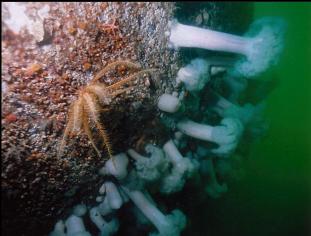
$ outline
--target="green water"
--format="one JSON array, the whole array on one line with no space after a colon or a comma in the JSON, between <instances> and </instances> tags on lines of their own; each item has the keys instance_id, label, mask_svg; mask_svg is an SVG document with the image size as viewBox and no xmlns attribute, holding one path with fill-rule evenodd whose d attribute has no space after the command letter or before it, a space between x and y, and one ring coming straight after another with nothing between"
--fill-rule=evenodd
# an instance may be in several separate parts
<instances>
[{"instance_id":1,"label":"green water","mask_svg":"<svg viewBox=\"0 0 311 236\"><path fill-rule=\"evenodd\" d=\"M296 235L294 236L311 235L311 206L310 202L311 172L311 60L311 3L255 3L254 19L266 16L282 16L287 22L288 26L285 50L278 66L264 74L260 79L266 79L277 78L279 82L277 88L268 96L267 103L266 116L270 123L270 128L266 136L253 145L250 157L246 164L244 178L231 184L229 191L223 198L206 204L206 213L201 213L200 227L205 227L205 232L198 235L222 236L221 235L255 236Z\"/></svg>"},{"instance_id":2,"label":"green water","mask_svg":"<svg viewBox=\"0 0 311 236\"><path fill-rule=\"evenodd\" d=\"M255 18L267 15L275 15L284 17L288 23L288 31L286 39L286 45L283 56L278 67L273 71L268 72L263 79L272 76L277 76L280 82L278 88L268 97L266 117L272 122L267 137L254 146L251 165L247 173L247 180L243 181L247 188L240 190L245 192L245 196L252 196L252 203L249 210L244 211L252 218L257 218L257 220L247 218L256 230L256 235L310 235L307 228L311 229L310 207L310 190L311 170L310 166L311 150L311 26L311 3L256 3L255 8ZM252 232L251 225L247 231Z\"/></svg>"}]
</instances>

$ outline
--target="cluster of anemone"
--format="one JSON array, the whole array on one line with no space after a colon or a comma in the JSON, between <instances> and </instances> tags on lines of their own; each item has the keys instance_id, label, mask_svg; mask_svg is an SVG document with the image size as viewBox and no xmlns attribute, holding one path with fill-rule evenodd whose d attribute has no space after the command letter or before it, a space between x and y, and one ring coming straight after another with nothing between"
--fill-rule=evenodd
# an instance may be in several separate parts
<instances>
[{"instance_id":1,"label":"cluster of anemone","mask_svg":"<svg viewBox=\"0 0 311 236\"><path fill-rule=\"evenodd\" d=\"M227 184L218 177L223 175L230 166L230 158L236 150L246 130L251 130L260 122L259 118L265 103L254 104L248 103L239 105L239 96L247 88L247 79L258 75L277 62L283 46L284 22L277 18L270 17L261 19L252 24L250 30L243 37L181 24L174 20L170 25L169 44L176 49L182 47L202 48L209 50L236 53L242 56L236 60L218 57L208 58L196 58L179 70L175 81L180 87L180 93L164 94L159 97L157 105L161 113L162 120L168 127L171 133L171 137L162 147L151 144L145 145L145 155L131 149L113 156L99 171L99 175L108 176L99 190L99 194L96 198L98 205L87 207L83 205L77 206L65 222L59 220L50 235L57 236L72 236L91 235L86 229L82 217L88 210L90 219L96 226L100 235L112 235L116 233L120 225L116 213L121 208L130 200L134 206L133 213L141 224L149 225L151 231L150 235L173 236L179 235L186 226L186 215L179 209L175 209L170 213L166 213L159 209L159 205L155 202L150 193L157 192L166 195L182 191L186 182L196 175L202 177L205 193L212 198L218 198L229 189ZM217 91L210 84L218 74L214 67L222 67L226 74L222 76L222 81L230 91L226 96ZM207 92L210 100L205 102ZM215 114L217 118L211 118L210 114ZM187 148L191 142L192 148Z\"/></svg>"},{"instance_id":2,"label":"cluster of anemone","mask_svg":"<svg viewBox=\"0 0 311 236\"><path fill-rule=\"evenodd\" d=\"M146 189L147 184L157 181L162 181L161 188L161 192L168 193L179 191L182 189L184 181L195 169L197 163L192 163L189 159L183 158L172 141L169 141L164 145L163 150L153 145L147 145L146 150L150 155L146 157L131 149L127 153L121 153L108 160L105 164L99 171L101 175L113 177L115 181L106 180L99 189L99 196L95 199L100 203L96 206L89 208L89 216L91 220L97 227L100 235L112 235L117 232L119 225L119 221L116 217L115 213L127 202L131 200L140 212L136 215L143 214L139 220L147 223L149 222L156 228L152 235L179 235L186 225L186 217L179 209L173 210L170 214L166 214L160 211L151 196ZM61 220L57 222L50 236L69 235L73 236L82 235L88 236L91 234L85 228L82 216L87 210L86 205L78 205L71 215L66 219L65 223ZM135 162L134 166L129 167L130 158Z\"/></svg>"}]
</instances>

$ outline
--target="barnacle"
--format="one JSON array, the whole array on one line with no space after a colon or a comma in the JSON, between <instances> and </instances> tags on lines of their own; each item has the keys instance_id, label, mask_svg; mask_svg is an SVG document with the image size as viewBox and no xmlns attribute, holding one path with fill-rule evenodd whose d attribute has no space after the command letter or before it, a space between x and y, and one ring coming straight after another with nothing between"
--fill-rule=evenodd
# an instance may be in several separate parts
<instances>
[{"instance_id":1,"label":"barnacle","mask_svg":"<svg viewBox=\"0 0 311 236\"><path fill-rule=\"evenodd\" d=\"M112 156L112 148L110 140L104 124L100 120L101 111L108 110L102 107L107 106L114 97L132 88L120 88L125 84L133 80L141 75L155 71L155 69L149 69L141 70L140 65L127 61L117 61L109 64L104 68L91 80L90 84L80 90L78 99L71 104L68 115L68 120L60 146L58 152L58 156L62 155L66 141L66 140L71 134L76 133L84 132L87 136L99 157L101 157L101 153L95 142L92 131L92 124L96 129L101 139L102 139L103 145L110 159ZM126 78L108 86L99 81L108 72L116 68L118 66L126 67L135 72Z\"/></svg>"}]
</instances>

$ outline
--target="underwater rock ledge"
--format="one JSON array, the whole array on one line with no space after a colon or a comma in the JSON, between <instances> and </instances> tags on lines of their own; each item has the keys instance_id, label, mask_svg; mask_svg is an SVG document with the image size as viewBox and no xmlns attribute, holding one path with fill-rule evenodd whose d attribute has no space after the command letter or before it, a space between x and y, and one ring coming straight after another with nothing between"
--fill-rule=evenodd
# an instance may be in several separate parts
<instances>
[{"instance_id":1,"label":"underwater rock ledge","mask_svg":"<svg viewBox=\"0 0 311 236\"><path fill-rule=\"evenodd\" d=\"M181 9L173 3L132 3L114 2L112 3L21 3L13 6L8 3L3 3L2 34L2 111L2 192L2 231L4 235L46 235L52 228L56 220L68 214L72 207L80 202L93 203L103 178L97 175L98 169L105 163L104 159L99 158L86 137L82 135L73 136L67 143L64 154L61 158L57 158L57 152L66 124L69 107L78 96L77 92L80 88L85 87L100 70L110 63L121 59L139 63L143 69L156 68L160 71L139 79L130 92L120 95L109 104L109 109L101 119L106 125L115 154L134 146L140 152L146 143L163 144L169 139L165 128L158 119L157 101L159 96L165 93L172 93L176 90L175 77L184 60L177 51L171 50L167 47L168 38L164 35L168 28L168 23ZM183 12L183 20L210 27L217 30L243 32L248 24L245 19L241 22L241 15L251 16L249 11L243 11L237 18L236 11L243 6L220 3L206 3L191 12ZM9 21L13 10L24 12L27 22L21 22L20 28ZM118 76L103 78L103 83L110 85L122 79L128 72L121 70Z\"/></svg>"}]
</instances>

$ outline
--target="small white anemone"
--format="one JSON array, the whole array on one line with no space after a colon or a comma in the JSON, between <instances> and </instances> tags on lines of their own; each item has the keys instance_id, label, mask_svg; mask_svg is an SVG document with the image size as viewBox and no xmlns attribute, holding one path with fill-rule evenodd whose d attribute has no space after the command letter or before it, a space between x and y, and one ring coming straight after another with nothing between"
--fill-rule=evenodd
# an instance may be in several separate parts
<instances>
[{"instance_id":1,"label":"small white anemone","mask_svg":"<svg viewBox=\"0 0 311 236\"><path fill-rule=\"evenodd\" d=\"M164 144L163 149L168 159L171 163L172 167L169 173L168 173L163 177L162 182L160 189L161 192L167 194L180 191L183 187L188 177L189 179L198 168L199 164L195 159L191 159L187 157L183 157L172 140L170 140Z\"/></svg>"},{"instance_id":2,"label":"small white anemone","mask_svg":"<svg viewBox=\"0 0 311 236\"><path fill-rule=\"evenodd\" d=\"M186 217L181 211L177 209L172 211L171 215L164 215L149 199L146 195L140 191L130 190L125 187L121 187L124 191L129 197L137 207L145 216L149 220L151 221L156 228L158 232L153 233L150 235L169 236L179 236L181 231L185 228L186 224Z\"/></svg>"},{"instance_id":3,"label":"small white anemone","mask_svg":"<svg viewBox=\"0 0 311 236\"><path fill-rule=\"evenodd\" d=\"M149 156L151 157L145 157L141 155L134 150L130 148L127 152L131 158L132 157L135 161L135 167L137 175L142 179L146 181L154 181L160 178L166 170L168 167L168 162L163 151L159 148L151 144L147 144L145 148L146 152L151 155Z\"/></svg>"},{"instance_id":4,"label":"small white anemone","mask_svg":"<svg viewBox=\"0 0 311 236\"><path fill-rule=\"evenodd\" d=\"M205 59L201 58L197 58L192 60L189 64L184 67L183 67L178 71L176 79L177 84L182 83L183 83L186 89L187 90L191 92L192 91L199 91L203 89L206 84L210 81L211 73L211 69L215 66L219 66L228 67L233 66L234 61L230 58L222 57L218 57L214 56L214 57L205 58Z\"/></svg>"},{"instance_id":5,"label":"small white anemone","mask_svg":"<svg viewBox=\"0 0 311 236\"><path fill-rule=\"evenodd\" d=\"M91 234L87 231L86 231L82 218L74 215L70 215L72 216L69 216L65 223L67 231L67 232L66 236L91 236Z\"/></svg>"},{"instance_id":6,"label":"small white anemone","mask_svg":"<svg viewBox=\"0 0 311 236\"><path fill-rule=\"evenodd\" d=\"M217 143L219 146L218 148L211 150L213 153L221 155L227 155L231 153L236 147L238 143L244 128L242 124L238 119L234 118L225 118L221 121L219 126L212 126L205 124L201 124L188 119L183 120L178 122L177 126L180 131L187 135L201 140L213 142Z\"/></svg>"},{"instance_id":7,"label":"small white anemone","mask_svg":"<svg viewBox=\"0 0 311 236\"><path fill-rule=\"evenodd\" d=\"M104 175L111 175L115 177L119 180L124 179L127 175L128 171L127 170L128 162L128 158L126 154L124 153L119 153L119 154L114 156L107 161L104 166L99 170L99 174Z\"/></svg>"},{"instance_id":8,"label":"small white anemone","mask_svg":"<svg viewBox=\"0 0 311 236\"><path fill-rule=\"evenodd\" d=\"M276 17L266 17L256 21L250 26L250 30L243 36L238 36L213 30L207 29L181 24L175 20L170 23L170 28L169 45L175 48L183 47L202 48L215 51L221 51L240 54L246 56L238 61L232 71L232 74L241 76L252 77L257 75L266 70L270 66L276 64L283 49L284 42L285 24L284 20Z\"/></svg>"},{"instance_id":9,"label":"small white anemone","mask_svg":"<svg viewBox=\"0 0 311 236\"><path fill-rule=\"evenodd\" d=\"M117 218L113 218L109 221L106 221L101 215L97 207L93 207L90 211L90 216L91 220L97 227L100 231L100 236L108 236L112 235L116 233L119 227L119 222Z\"/></svg>"},{"instance_id":10,"label":"small white anemone","mask_svg":"<svg viewBox=\"0 0 311 236\"><path fill-rule=\"evenodd\" d=\"M163 94L159 97L157 105L160 110L166 112L170 113L174 113L178 111L181 106L181 101L176 97L172 95L168 94Z\"/></svg>"}]
</instances>

